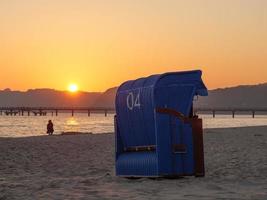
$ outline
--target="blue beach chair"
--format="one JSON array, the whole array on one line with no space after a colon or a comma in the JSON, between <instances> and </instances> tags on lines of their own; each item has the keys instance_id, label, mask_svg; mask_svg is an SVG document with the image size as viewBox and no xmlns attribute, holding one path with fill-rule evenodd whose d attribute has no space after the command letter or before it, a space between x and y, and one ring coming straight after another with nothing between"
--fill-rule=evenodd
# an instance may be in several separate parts
<instances>
[{"instance_id":1,"label":"blue beach chair","mask_svg":"<svg viewBox=\"0 0 267 200\"><path fill-rule=\"evenodd\" d=\"M116 175L126 177L171 177L191 175L200 176L204 176L205 172L204 167L203 139L202 120L193 115L193 100L195 95L207 96L208 92L201 78L202 71L198 70L193 71L175 72L160 74L125 82L118 89L116 96L115 137L116 145Z\"/></svg>"}]
</instances>

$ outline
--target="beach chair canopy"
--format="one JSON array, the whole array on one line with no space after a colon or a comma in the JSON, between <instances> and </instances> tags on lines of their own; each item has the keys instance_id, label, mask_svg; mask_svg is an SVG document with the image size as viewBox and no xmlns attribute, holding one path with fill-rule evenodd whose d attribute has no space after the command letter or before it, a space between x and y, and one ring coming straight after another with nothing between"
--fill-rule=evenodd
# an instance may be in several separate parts
<instances>
[{"instance_id":1,"label":"beach chair canopy","mask_svg":"<svg viewBox=\"0 0 267 200\"><path fill-rule=\"evenodd\" d=\"M189 116L190 110L192 105L193 99L195 95L206 96L208 95L207 89L204 84L201 78L202 72L198 69L193 71L177 72L173 72L149 76L149 77L124 82L118 89L116 97L116 108L118 128L120 129L121 136L126 147L131 146L138 146L155 144L155 108L160 107L167 108L171 108L180 112L185 116Z\"/></svg>"}]
</instances>

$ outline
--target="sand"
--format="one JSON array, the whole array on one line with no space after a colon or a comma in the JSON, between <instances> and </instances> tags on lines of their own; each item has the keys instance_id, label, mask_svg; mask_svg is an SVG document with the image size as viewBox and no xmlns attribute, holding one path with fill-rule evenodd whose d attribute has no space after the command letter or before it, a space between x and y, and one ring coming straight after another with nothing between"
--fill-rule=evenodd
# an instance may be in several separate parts
<instances>
[{"instance_id":1,"label":"sand","mask_svg":"<svg viewBox=\"0 0 267 200\"><path fill-rule=\"evenodd\" d=\"M246 128L212 129L205 130L204 140L205 148L206 176L202 178L188 177L176 179L151 179L145 178L134 180L116 177L114 173L114 134L89 135L48 136L21 138L0 138L0 200L25 199L139 199L252 199L267 199L267 127L248 127Z\"/></svg>"}]
</instances>

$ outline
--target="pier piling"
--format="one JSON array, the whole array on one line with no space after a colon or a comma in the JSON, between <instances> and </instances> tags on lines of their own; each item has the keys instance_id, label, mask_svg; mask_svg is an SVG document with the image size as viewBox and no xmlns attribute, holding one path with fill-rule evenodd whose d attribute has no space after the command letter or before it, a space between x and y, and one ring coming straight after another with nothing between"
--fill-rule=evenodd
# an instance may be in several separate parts
<instances>
[{"instance_id":1,"label":"pier piling","mask_svg":"<svg viewBox=\"0 0 267 200\"><path fill-rule=\"evenodd\" d=\"M215 110L212 111L213 115L213 118L215 118Z\"/></svg>"}]
</instances>

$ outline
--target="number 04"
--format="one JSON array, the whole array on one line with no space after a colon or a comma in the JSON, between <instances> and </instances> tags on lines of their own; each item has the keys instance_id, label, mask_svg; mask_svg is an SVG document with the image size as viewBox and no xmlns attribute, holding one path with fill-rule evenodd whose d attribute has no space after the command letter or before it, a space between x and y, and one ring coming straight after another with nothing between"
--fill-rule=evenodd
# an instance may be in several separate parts
<instances>
[{"instance_id":1,"label":"number 04","mask_svg":"<svg viewBox=\"0 0 267 200\"><path fill-rule=\"evenodd\" d=\"M127 95L127 105L128 109L133 110L134 107L139 107L139 109L141 105L140 104L140 93L137 94L135 98L134 94L131 92Z\"/></svg>"}]
</instances>

